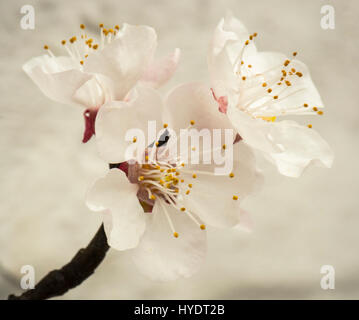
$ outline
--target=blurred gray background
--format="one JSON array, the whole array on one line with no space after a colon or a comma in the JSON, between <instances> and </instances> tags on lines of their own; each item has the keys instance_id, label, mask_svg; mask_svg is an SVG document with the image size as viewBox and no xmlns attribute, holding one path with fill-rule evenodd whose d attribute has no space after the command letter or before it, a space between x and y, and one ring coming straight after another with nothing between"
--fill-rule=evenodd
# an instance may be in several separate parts
<instances>
[{"instance_id":1,"label":"blurred gray background","mask_svg":"<svg viewBox=\"0 0 359 320\"><path fill-rule=\"evenodd\" d=\"M309 168L299 180L282 177L273 170L266 169L266 188L245 204L252 214L255 226L252 233L235 230L209 230L208 258L200 273L189 279L168 283L154 283L137 273L126 253L111 250L95 274L82 285L60 298L75 299L233 299L268 298L319 299L346 298L359 298L359 272L358 157L359 120L358 89L358 24L359 2L355 0L338 1L330 0L257 0L200 1L148 0L117 1L113 0L89 1L0 1L1 44L0 55L0 298L5 298L8 293L21 292L19 284L21 266L29 264L35 267L37 281L50 270L66 264L77 250L88 243L100 224L100 217L86 209L83 199L88 184L106 171L106 165L99 158L93 141L83 146L81 142L83 127L82 110L49 101L22 71L21 66L29 58L42 54L45 43L53 47L79 30L79 24L84 22L90 30L96 30L99 22L111 25L124 23L152 25L157 31L159 38L159 54L165 54L175 47L182 48L182 59L177 73L163 91L181 82L207 79L206 51L215 26L228 8L244 22L250 31L260 33L256 44L260 50L290 52L298 51L300 59L307 64L326 105L325 115L309 121L328 141L335 151L336 159L332 169ZM325 264L334 265L336 273L336 290L322 290L320 286L320 267ZM25 4L33 4L36 14L36 30L22 30L19 23L21 18L20 9ZM321 5L333 4L336 15L336 30L324 30L320 27ZM308 123L308 119L302 118L303 124Z\"/></svg>"}]
</instances>

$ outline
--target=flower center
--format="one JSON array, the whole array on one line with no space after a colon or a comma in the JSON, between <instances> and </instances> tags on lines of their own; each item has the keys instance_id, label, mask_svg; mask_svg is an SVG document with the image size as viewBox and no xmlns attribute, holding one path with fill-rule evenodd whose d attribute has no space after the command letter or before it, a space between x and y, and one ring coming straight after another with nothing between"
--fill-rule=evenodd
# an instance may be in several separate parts
<instances>
[{"instance_id":1,"label":"flower center","mask_svg":"<svg viewBox=\"0 0 359 320\"><path fill-rule=\"evenodd\" d=\"M254 33L245 41L243 46L234 63L234 71L238 75L239 87L238 93L239 97L238 108L255 118L258 118L270 122L274 122L278 116L298 114L315 114L322 115L324 111L318 111L318 106L309 106L305 101L300 105L283 107L280 102L305 89L302 85L295 90L297 81L304 75L299 68L294 68L295 61L286 58L281 64L272 67L261 73L254 72L256 66L245 62L244 55L249 45L258 34ZM293 60L297 56L297 52L292 53ZM311 129L311 124L307 126Z\"/></svg>"}]
</instances>

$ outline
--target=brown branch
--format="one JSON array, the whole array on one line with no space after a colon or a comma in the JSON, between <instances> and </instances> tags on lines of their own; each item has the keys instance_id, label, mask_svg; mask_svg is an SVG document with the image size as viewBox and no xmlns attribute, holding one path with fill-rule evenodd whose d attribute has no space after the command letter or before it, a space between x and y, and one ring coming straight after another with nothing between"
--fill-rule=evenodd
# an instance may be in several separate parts
<instances>
[{"instance_id":1,"label":"brown branch","mask_svg":"<svg viewBox=\"0 0 359 320\"><path fill-rule=\"evenodd\" d=\"M10 300L42 300L57 296L63 295L69 290L79 285L95 272L95 270L104 258L109 248L103 226L102 224L94 237L85 249L80 249L70 262L58 270L54 270L50 272L37 284L35 288L25 292L19 296L11 295L7 298Z\"/></svg>"}]
</instances>

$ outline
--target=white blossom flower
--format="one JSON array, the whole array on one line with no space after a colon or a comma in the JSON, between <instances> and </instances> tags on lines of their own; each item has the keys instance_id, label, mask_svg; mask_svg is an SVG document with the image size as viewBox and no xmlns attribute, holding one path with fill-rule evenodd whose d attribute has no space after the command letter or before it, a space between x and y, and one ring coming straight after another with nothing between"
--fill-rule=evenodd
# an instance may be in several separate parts
<instances>
[{"instance_id":1,"label":"white blossom flower","mask_svg":"<svg viewBox=\"0 0 359 320\"><path fill-rule=\"evenodd\" d=\"M81 35L71 37L68 41L62 39L61 43L67 56L56 56L47 44L44 48L48 54L33 58L23 65L23 69L47 97L61 103L81 106L87 108L84 113L87 129L84 136L84 143L93 135L94 122L98 108L108 101L125 99L132 88L140 81L154 87L160 86L170 78L175 70L179 59L179 49L175 49L173 53L159 60L153 60L157 44L157 35L153 28L146 26L134 26L127 24L108 29L104 28L103 24L100 24L100 39L93 38L86 34L84 25L80 25Z\"/></svg>"},{"instance_id":2,"label":"white blossom flower","mask_svg":"<svg viewBox=\"0 0 359 320\"><path fill-rule=\"evenodd\" d=\"M303 126L291 120L280 120L284 116L307 115L323 115L323 103L305 65L296 58L296 52L289 58L283 54L274 52L258 52L254 44L257 33L249 34L245 27L240 21L228 14L220 22L215 30L208 56L208 62L214 98L218 101L220 113L226 114L231 122L245 142L252 147L262 152L271 161L276 165L280 173L293 177L298 177L307 166L311 163L332 167L333 153L325 140L313 129L311 124Z\"/></svg>"},{"instance_id":3,"label":"white blossom flower","mask_svg":"<svg viewBox=\"0 0 359 320\"><path fill-rule=\"evenodd\" d=\"M163 281L190 276L198 270L205 257L206 247L206 226L223 227L231 227L239 224L241 216L240 202L250 193L254 191L260 181L255 165L253 154L245 144L237 142L234 146L234 160L232 173L218 176L213 173L215 165L201 163L194 165L185 163L181 156L175 157L168 153L173 142L172 135L165 145L160 146L156 137L152 144L146 145L143 150L145 162L134 161L126 152L129 146L137 145L139 137L135 136L126 141L125 137L129 129L138 128L147 134L148 121L156 121L158 127L170 129L169 123L164 122L167 118L162 109L174 109L179 106L189 109L192 104L192 97L177 96L177 89L171 92L165 102L155 90L148 87L138 86L132 99L128 101L114 102L107 104L99 110L96 125L96 139L99 151L104 160L109 163L120 163L117 167L111 169L106 176L96 181L90 189L87 196L87 204L91 210L103 212L105 229L110 246L119 250L131 249L131 255L136 265L142 273L153 279ZM205 126L205 119L192 119L185 127L196 128ZM171 125L176 126L176 117L170 117ZM210 94L206 99L215 104Z\"/></svg>"}]
</instances>

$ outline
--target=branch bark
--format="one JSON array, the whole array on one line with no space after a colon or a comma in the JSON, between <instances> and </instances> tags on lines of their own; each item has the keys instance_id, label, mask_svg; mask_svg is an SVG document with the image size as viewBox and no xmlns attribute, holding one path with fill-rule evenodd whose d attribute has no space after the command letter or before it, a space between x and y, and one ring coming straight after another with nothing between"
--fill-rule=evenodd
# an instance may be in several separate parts
<instances>
[{"instance_id":1,"label":"branch bark","mask_svg":"<svg viewBox=\"0 0 359 320\"><path fill-rule=\"evenodd\" d=\"M86 248L80 249L70 262L58 270L54 270L50 272L38 283L34 289L29 290L18 296L11 295L7 298L10 300L42 300L57 296L63 295L69 290L79 285L89 277L103 260L109 248L104 230L103 223L91 241Z\"/></svg>"}]
</instances>

